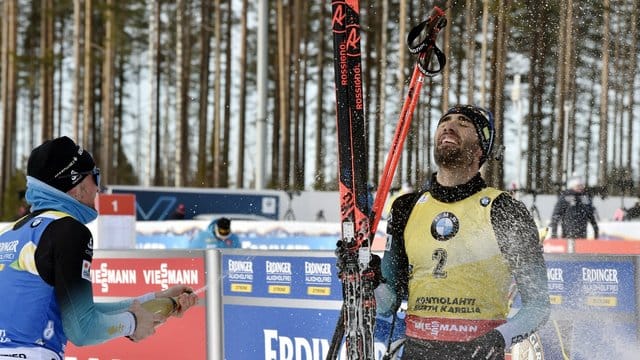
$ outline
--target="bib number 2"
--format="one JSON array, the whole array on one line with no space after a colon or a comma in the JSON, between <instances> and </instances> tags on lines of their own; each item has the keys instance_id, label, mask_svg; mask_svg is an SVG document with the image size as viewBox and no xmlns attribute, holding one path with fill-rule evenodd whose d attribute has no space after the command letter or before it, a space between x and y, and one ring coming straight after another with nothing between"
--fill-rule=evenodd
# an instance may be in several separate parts
<instances>
[{"instance_id":1,"label":"bib number 2","mask_svg":"<svg viewBox=\"0 0 640 360\"><path fill-rule=\"evenodd\" d=\"M439 248L432 253L432 258L436 263L433 270L432 275L436 278L447 278L447 273L444 269L447 262L447 253L445 249Z\"/></svg>"}]
</instances>

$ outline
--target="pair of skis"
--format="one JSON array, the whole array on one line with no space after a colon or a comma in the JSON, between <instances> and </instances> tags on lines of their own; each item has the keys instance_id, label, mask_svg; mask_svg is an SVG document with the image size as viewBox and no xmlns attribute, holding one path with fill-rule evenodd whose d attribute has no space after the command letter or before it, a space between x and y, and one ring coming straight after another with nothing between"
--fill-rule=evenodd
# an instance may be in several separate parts
<instances>
[{"instance_id":1,"label":"pair of skis","mask_svg":"<svg viewBox=\"0 0 640 360\"><path fill-rule=\"evenodd\" d=\"M367 184L368 168L366 129L367 124L364 115L364 103L363 98L359 15L359 4L357 0L338 1L332 0L332 27L334 38L334 60L338 146L340 210L342 238L338 245L337 253L341 260L340 277L342 282L344 302L327 359L336 359L344 335L346 339L347 359L356 359L373 360L373 334L375 318L375 300L372 283L363 277L364 271L368 269L370 256L369 197Z\"/></svg>"},{"instance_id":2,"label":"pair of skis","mask_svg":"<svg viewBox=\"0 0 640 360\"><path fill-rule=\"evenodd\" d=\"M347 359L374 360L374 334L376 306L373 283L373 272L369 265L371 254L370 248L395 171L418 99L424 76L431 76L440 72L445 62L445 56L435 45L438 33L446 24L443 11L435 6L428 19L414 28L408 36L408 44L411 52L418 55L406 100L404 104L372 208L370 208L367 181L368 168L367 123L364 114L360 41L359 0L332 0L332 27L334 38L334 59L338 147L340 209L342 237L336 250L340 265L340 277L343 288L343 304L327 358L333 360L337 359L343 337L345 337ZM430 64L434 55L439 64L439 68L432 70Z\"/></svg>"}]
</instances>

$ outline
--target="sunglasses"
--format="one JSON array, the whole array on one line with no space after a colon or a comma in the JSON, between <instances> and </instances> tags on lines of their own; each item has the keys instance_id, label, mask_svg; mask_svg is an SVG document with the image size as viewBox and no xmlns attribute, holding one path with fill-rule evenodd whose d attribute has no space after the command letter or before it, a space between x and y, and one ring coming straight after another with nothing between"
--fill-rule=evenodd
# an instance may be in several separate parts
<instances>
[{"instance_id":1,"label":"sunglasses","mask_svg":"<svg viewBox=\"0 0 640 360\"><path fill-rule=\"evenodd\" d=\"M100 186L100 170L98 167L94 167L93 169L88 171L82 172L78 172L66 175L59 176L58 178L67 178L80 175L84 176L88 175L92 175L95 183L99 188Z\"/></svg>"}]
</instances>

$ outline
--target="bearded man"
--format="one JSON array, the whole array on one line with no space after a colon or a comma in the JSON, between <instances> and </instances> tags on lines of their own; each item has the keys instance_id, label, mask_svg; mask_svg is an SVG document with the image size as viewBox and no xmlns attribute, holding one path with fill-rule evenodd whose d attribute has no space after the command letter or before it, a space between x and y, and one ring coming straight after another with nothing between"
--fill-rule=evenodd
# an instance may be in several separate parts
<instances>
[{"instance_id":1,"label":"bearded man","mask_svg":"<svg viewBox=\"0 0 640 360\"><path fill-rule=\"evenodd\" d=\"M439 121L435 134L435 160L438 167L427 190L403 195L393 202L388 228L387 249L381 263L382 276L387 280L375 289L379 315L388 316L396 312L402 300L407 299L406 336L402 359L504 359L506 347L525 339L547 321L550 311L545 264L535 222L524 205L506 192L487 186L479 171L491 154L495 134L492 113L479 107L460 104L448 110ZM511 304L509 292L513 280L517 285L523 305L514 317L507 319Z\"/></svg>"}]
</instances>

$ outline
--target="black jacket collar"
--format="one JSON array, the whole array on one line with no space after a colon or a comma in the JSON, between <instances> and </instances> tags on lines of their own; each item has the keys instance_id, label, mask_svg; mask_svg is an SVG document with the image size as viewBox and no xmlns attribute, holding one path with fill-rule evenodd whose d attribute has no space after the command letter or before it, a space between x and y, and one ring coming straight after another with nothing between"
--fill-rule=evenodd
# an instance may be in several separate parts
<instances>
[{"instance_id":1,"label":"black jacket collar","mask_svg":"<svg viewBox=\"0 0 640 360\"><path fill-rule=\"evenodd\" d=\"M479 172L470 180L467 183L451 187L444 186L438 183L436 179L436 173L434 173L431 180L431 185L428 190L435 199L442 202L450 203L462 200L478 192L487 187Z\"/></svg>"}]
</instances>

